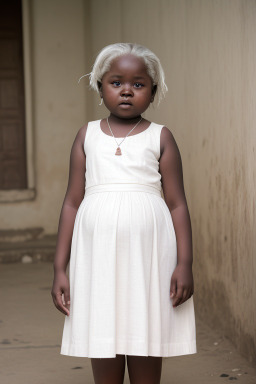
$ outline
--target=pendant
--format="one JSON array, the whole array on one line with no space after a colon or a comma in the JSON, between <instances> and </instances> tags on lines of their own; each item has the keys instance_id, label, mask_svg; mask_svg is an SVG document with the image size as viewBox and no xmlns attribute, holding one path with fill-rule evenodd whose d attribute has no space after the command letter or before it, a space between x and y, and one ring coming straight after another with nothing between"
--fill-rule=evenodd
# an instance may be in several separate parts
<instances>
[{"instance_id":1,"label":"pendant","mask_svg":"<svg viewBox=\"0 0 256 384\"><path fill-rule=\"evenodd\" d=\"M116 151L115 155L122 155L122 153L120 147L118 147Z\"/></svg>"}]
</instances>

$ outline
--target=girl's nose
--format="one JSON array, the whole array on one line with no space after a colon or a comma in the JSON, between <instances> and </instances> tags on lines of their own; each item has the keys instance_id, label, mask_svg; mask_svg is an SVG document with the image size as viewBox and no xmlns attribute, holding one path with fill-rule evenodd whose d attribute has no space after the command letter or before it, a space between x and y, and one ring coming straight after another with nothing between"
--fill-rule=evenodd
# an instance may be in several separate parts
<instances>
[{"instance_id":1,"label":"girl's nose","mask_svg":"<svg viewBox=\"0 0 256 384\"><path fill-rule=\"evenodd\" d=\"M129 85L125 85L122 89L121 92L121 96L123 97L128 96L132 96L133 94L131 87Z\"/></svg>"}]
</instances>

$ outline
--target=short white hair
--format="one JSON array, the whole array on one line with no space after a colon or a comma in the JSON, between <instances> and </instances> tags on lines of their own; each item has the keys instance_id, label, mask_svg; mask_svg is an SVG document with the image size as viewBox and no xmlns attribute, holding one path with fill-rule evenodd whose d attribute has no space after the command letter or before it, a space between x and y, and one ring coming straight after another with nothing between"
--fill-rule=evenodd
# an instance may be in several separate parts
<instances>
[{"instance_id":1,"label":"short white hair","mask_svg":"<svg viewBox=\"0 0 256 384\"><path fill-rule=\"evenodd\" d=\"M116 58L124 55L131 54L144 60L147 70L148 75L152 78L153 85L157 85L156 98L158 101L158 105L168 90L167 86L165 83L165 77L163 69L159 59L152 51L145 47L141 45L134 43L117 43L106 46L102 49L98 54L94 63L92 70L89 74L90 83L90 87L99 93L98 82L101 82L103 76L110 68L112 61Z\"/></svg>"}]
</instances>

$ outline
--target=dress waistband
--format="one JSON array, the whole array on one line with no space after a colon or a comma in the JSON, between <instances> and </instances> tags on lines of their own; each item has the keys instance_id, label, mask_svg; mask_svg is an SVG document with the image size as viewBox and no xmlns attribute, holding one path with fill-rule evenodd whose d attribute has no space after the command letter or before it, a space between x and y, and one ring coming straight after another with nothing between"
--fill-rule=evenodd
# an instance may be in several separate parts
<instances>
[{"instance_id":1,"label":"dress waistband","mask_svg":"<svg viewBox=\"0 0 256 384\"><path fill-rule=\"evenodd\" d=\"M108 183L104 184L100 184L88 187L85 188L85 197L91 194L100 192L113 191L138 191L152 193L161 197L161 191L158 189L152 186L144 184L136 183Z\"/></svg>"}]
</instances>

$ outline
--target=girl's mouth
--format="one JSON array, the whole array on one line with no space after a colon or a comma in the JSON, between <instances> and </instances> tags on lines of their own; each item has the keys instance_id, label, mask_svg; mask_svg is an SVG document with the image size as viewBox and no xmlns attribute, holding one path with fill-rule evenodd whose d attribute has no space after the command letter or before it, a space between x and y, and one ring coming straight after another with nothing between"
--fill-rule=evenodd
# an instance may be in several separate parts
<instances>
[{"instance_id":1,"label":"girl's mouth","mask_svg":"<svg viewBox=\"0 0 256 384\"><path fill-rule=\"evenodd\" d=\"M128 109L133 106L131 105L133 104L128 103L122 103L118 105L123 109Z\"/></svg>"},{"instance_id":2,"label":"girl's mouth","mask_svg":"<svg viewBox=\"0 0 256 384\"><path fill-rule=\"evenodd\" d=\"M128 102L123 102L118 105L127 105L131 106L132 104Z\"/></svg>"}]
</instances>

